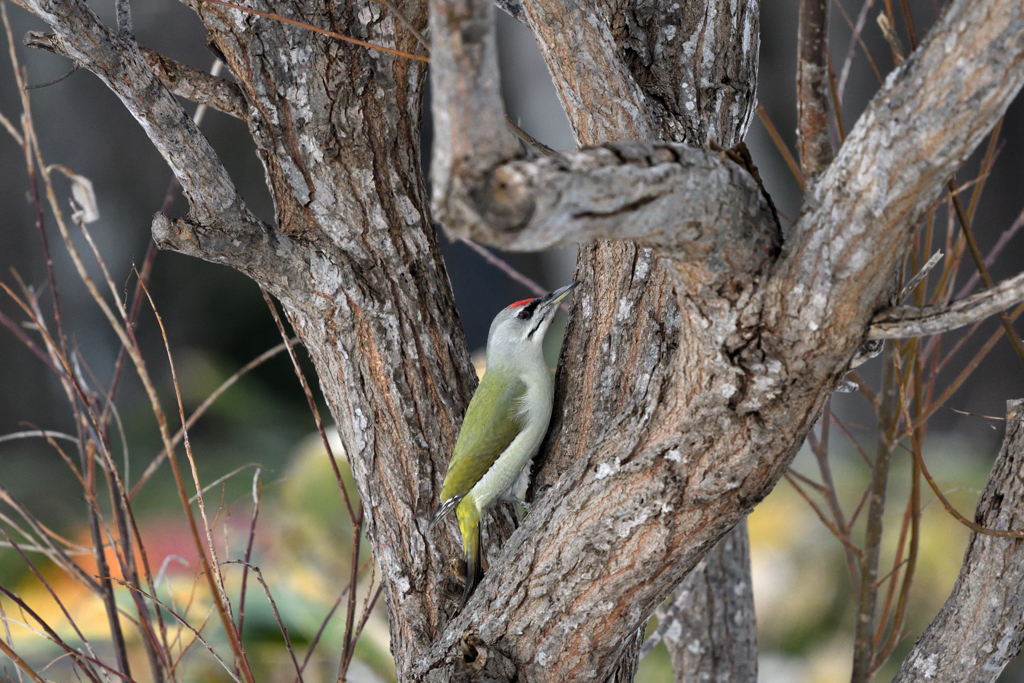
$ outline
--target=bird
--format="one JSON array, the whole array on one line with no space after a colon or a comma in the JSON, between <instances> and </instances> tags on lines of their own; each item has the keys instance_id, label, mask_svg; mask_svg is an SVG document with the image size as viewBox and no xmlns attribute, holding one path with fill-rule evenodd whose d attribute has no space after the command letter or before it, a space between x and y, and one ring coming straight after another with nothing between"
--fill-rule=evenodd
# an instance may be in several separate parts
<instances>
[{"instance_id":1,"label":"bird","mask_svg":"<svg viewBox=\"0 0 1024 683\"><path fill-rule=\"evenodd\" d=\"M525 501L532 463L548 429L553 405L554 379L544 360L542 348L544 338L559 304L581 282L575 281L542 297L514 302L497 314L490 326L486 350L486 369L466 411L442 488L439 505L430 523L431 530L454 509L460 530L466 565L465 586L460 606L464 607L481 577L480 524L483 513L499 501L516 502L529 509Z\"/></svg>"}]
</instances>

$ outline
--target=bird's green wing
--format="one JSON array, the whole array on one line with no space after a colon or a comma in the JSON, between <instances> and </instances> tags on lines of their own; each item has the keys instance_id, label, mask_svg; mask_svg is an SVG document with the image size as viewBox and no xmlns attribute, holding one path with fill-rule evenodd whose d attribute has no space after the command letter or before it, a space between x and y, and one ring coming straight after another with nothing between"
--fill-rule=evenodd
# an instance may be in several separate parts
<instances>
[{"instance_id":1,"label":"bird's green wing","mask_svg":"<svg viewBox=\"0 0 1024 683\"><path fill-rule=\"evenodd\" d=\"M526 384L518 379L503 378L493 373L485 373L469 404L444 483L441 495L442 501L466 495L472 487L486 472L521 430L520 403L526 392Z\"/></svg>"}]
</instances>

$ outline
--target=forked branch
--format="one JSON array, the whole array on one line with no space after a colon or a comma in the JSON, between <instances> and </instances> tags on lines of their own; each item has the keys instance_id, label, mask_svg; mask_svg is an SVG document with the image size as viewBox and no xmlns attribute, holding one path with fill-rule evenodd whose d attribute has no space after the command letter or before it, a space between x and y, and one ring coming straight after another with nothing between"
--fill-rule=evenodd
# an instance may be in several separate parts
<instances>
[{"instance_id":1,"label":"forked branch","mask_svg":"<svg viewBox=\"0 0 1024 683\"><path fill-rule=\"evenodd\" d=\"M268 254L265 245L268 228L248 210L214 150L185 111L161 82L136 43L119 35L103 24L87 5L82 1L27 0L25 5L54 30L51 34L29 33L25 42L29 46L48 50L67 57L96 74L121 100L131 114L138 120L181 184L191 208L188 220L178 222L173 230L166 229L166 220L158 216L153 232L167 241L160 246L172 246L189 253L189 244L198 245L209 228L247 240L252 248L263 247L231 264L244 269L245 262L257 254ZM236 248L224 252L224 261L229 262L229 254L241 255Z\"/></svg>"},{"instance_id":2,"label":"forked branch","mask_svg":"<svg viewBox=\"0 0 1024 683\"><path fill-rule=\"evenodd\" d=\"M847 363L875 311L887 302L887 286L909 238L909 230L940 193L945 182L982 140L1024 84L1024 0L958 0L952 3L918 49L891 74L851 131L839 153L807 195L802 216L788 236L783 258L777 267L766 300L767 325L772 332L767 348L795 359L791 371L809 370L815 377L825 378Z\"/></svg>"}]
</instances>

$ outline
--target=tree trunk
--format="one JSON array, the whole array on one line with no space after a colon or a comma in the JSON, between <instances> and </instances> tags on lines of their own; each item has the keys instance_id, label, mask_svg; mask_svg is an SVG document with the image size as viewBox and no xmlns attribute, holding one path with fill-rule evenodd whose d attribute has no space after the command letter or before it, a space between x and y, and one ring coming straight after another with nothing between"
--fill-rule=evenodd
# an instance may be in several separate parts
<instances>
[{"instance_id":1,"label":"tree trunk","mask_svg":"<svg viewBox=\"0 0 1024 683\"><path fill-rule=\"evenodd\" d=\"M995 681L1008 663L1020 653L1024 637L1024 550L1020 538L1004 538L974 531L969 539L962 568L950 596L927 630L915 644L893 682L908 683L918 681L983 683ZM986 528L1006 531L1020 529L1024 523L1024 482L1021 475L1024 464L1024 399L1007 402L1006 432L1001 450L993 467L977 508L975 522Z\"/></svg>"},{"instance_id":2,"label":"tree trunk","mask_svg":"<svg viewBox=\"0 0 1024 683\"><path fill-rule=\"evenodd\" d=\"M658 608L659 627L654 635L664 642L671 658L676 683L756 683L757 676L756 620L750 576L749 540L745 520L731 530L675 590L667 605Z\"/></svg>"}]
</instances>

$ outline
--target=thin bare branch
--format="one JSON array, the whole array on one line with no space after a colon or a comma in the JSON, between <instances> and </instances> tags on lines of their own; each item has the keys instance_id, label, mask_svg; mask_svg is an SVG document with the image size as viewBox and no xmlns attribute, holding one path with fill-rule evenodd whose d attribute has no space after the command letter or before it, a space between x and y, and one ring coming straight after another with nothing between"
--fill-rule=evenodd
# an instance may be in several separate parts
<instances>
[{"instance_id":1,"label":"thin bare branch","mask_svg":"<svg viewBox=\"0 0 1024 683\"><path fill-rule=\"evenodd\" d=\"M30 665L26 662L4 641L0 639L0 650L9 658L36 683L46 683Z\"/></svg>"},{"instance_id":2,"label":"thin bare branch","mask_svg":"<svg viewBox=\"0 0 1024 683\"><path fill-rule=\"evenodd\" d=\"M995 245L989 251L984 260L985 265L990 268L1008 243L1024 225L1024 210L1022 210L1012 224L1005 230L1001 234ZM980 280L980 275L978 271L975 271L959 290L957 296L961 298L968 295L974 288Z\"/></svg>"},{"instance_id":3,"label":"thin bare branch","mask_svg":"<svg viewBox=\"0 0 1024 683\"><path fill-rule=\"evenodd\" d=\"M760 120L782 156L797 183L802 191L806 189L804 176L792 154L775 127L763 105L758 102L757 111Z\"/></svg>"},{"instance_id":4,"label":"thin bare branch","mask_svg":"<svg viewBox=\"0 0 1024 683\"><path fill-rule=\"evenodd\" d=\"M506 117L506 124L511 131L521 140L530 147L543 155L548 156L555 154L555 150L536 139L511 120L507 115Z\"/></svg>"},{"instance_id":5,"label":"thin bare branch","mask_svg":"<svg viewBox=\"0 0 1024 683\"><path fill-rule=\"evenodd\" d=\"M66 433L50 430L27 430L8 434L0 436L0 443L4 442L29 438L60 439L77 444L79 440L75 437Z\"/></svg>"},{"instance_id":6,"label":"thin bare branch","mask_svg":"<svg viewBox=\"0 0 1024 683\"><path fill-rule=\"evenodd\" d=\"M243 631L249 567L255 538L256 526L260 510L262 498L262 488L261 471L258 467L253 477L252 488L253 512L251 517L244 558L242 579L239 594L238 609L237 630L240 640L243 636Z\"/></svg>"},{"instance_id":7,"label":"thin bare branch","mask_svg":"<svg viewBox=\"0 0 1024 683\"><path fill-rule=\"evenodd\" d=\"M832 473L829 455L831 425L834 421L830 407L826 405L823 413L820 439L815 442L812 431L808 437L821 475L825 499L828 504L839 533L839 539L843 545L845 559L855 601L858 596L860 566L858 562L861 556L860 549L855 546L850 538L849 529L850 525L847 521L839 500ZM859 444L853 443L859 449Z\"/></svg>"},{"instance_id":8,"label":"thin bare branch","mask_svg":"<svg viewBox=\"0 0 1024 683\"><path fill-rule=\"evenodd\" d=\"M303 683L302 670L298 662L287 628L283 622L276 603L259 567L251 565L248 561L240 561L236 560L225 562L225 564L242 564L247 570L251 570L256 575L257 579L264 591L272 610L274 618L283 637L286 649L291 659L296 672L299 683Z\"/></svg>"},{"instance_id":9,"label":"thin bare branch","mask_svg":"<svg viewBox=\"0 0 1024 683\"><path fill-rule=\"evenodd\" d=\"M900 419L897 385L898 376L901 370L891 349L885 354L882 384L882 401L876 458L873 464L869 503L860 573L861 584L858 591L857 619L855 625L852 683L867 683L871 678L871 665L875 651L873 638L878 590L879 561L883 534L884 516L894 438Z\"/></svg>"},{"instance_id":10,"label":"thin bare branch","mask_svg":"<svg viewBox=\"0 0 1024 683\"><path fill-rule=\"evenodd\" d=\"M268 293L261 286L261 292L285 345L295 373L303 390L309 408L342 495L351 525L356 526L356 515L330 442L327 436L321 417L311 390L292 347L288 342L288 334L273 302Z\"/></svg>"},{"instance_id":11,"label":"thin bare branch","mask_svg":"<svg viewBox=\"0 0 1024 683\"><path fill-rule=\"evenodd\" d=\"M425 51L429 52L430 48L430 43L409 19L394 0L378 0L385 4L392 13L415 38L419 44L423 47Z\"/></svg>"},{"instance_id":12,"label":"thin bare branch","mask_svg":"<svg viewBox=\"0 0 1024 683\"><path fill-rule=\"evenodd\" d=\"M293 337L261 354L239 369L218 386L193 412L171 439L171 445L176 446L181 440L186 430L192 428L198 419L200 419L220 396L250 371L284 351L288 346L298 343L297 339ZM167 456L168 451L165 446L150 463L130 493L130 498L134 498Z\"/></svg>"},{"instance_id":13,"label":"thin bare branch","mask_svg":"<svg viewBox=\"0 0 1024 683\"><path fill-rule=\"evenodd\" d=\"M350 575L349 584L351 588L348 594L348 600L346 622L343 639L343 648L339 666L338 681L345 681L347 672L355 649L355 640L358 636L355 632L356 587L359 569L359 558L361 546L361 540L365 515L365 508L361 501L358 510L358 517L354 520L352 540L352 557L350 565Z\"/></svg>"},{"instance_id":14,"label":"thin bare branch","mask_svg":"<svg viewBox=\"0 0 1024 683\"><path fill-rule=\"evenodd\" d=\"M802 172L806 178L814 179L832 162L833 154L829 132L829 75L828 30L829 0L802 0L799 15L797 72L797 115L798 149Z\"/></svg>"},{"instance_id":15,"label":"thin bare branch","mask_svg":"<svg viewBox=\"0 0 1024 683\"><path fill-rule=\"evenodd\" d=\"M81 642L92 657L96 656L89 641L83 634L50 582L43 575L17 542L1 529L0 534L5 539L7 544L16 551L33 574L41 583L53 599Z\"/></svg>"},{"instance_id":16,"label":"thin bare branch","mask_svg":"<svg viewBox=\"0 0 1024 683\"><path fill-rule=\"evenodd\" d=\"M869 12L875 0L863 0L856 22L852 22L843 5L841 0L835 0L837 5L851 29L852 35L837 84L837 95L840 102L842 102L847 82L856 52L857 44L861 45L866 57L875 73L880 84L882 80L881 76L862 38L862 32Z\"/></svg>"},{"instance_id":17,"label":"thin bare branch","mask_svg":"<svg viewBox=\"0 0 1024 683\"><path fill-rule=\"evenodd\" d=\"M963 234L982 280L986 287L990 290L994 287L994 283L989 273L983 256L973 234L970 217L963 207L958 190L953 180L950 180L947 185L949 189L954 208L961 225ZM1020 358L1024 363L1024 342L1014 328L1004 308L997 311L1000 321L1007 333L1008 339ZM976 193L981 188L977 187Z\"/></svg>"},{"instance_id":18,"label":"thin bare branch","mask_svg":"<svg viewBox=\"0 0 1024 683\"><path fill-rule=\"evenodd\" d=\"M191 534L203 569L202 573L205 578L226 635L244 680L248 683L254 683L253 675L230 612L230 604L225 592L210 528L205 512L204 499L199 495L199 508L203 519L207 545L211 553L212 561L207 557L184 485L184 480L174 454L165 414L157 396L145 364L142 360L136 347L128 345L130 355L150 400L151 407L158 422L161 438L168 453L178 495L190 527ZM171 352L165 328L148 291L143 283L143 289L159 326L170 366L181 423L185 425L185 418ZM185 429L183 438L196 492L202 489L198 476L187 433Z\"/></svg>"},{"instance_id":19,"label":"thin bare branch","mask_svg":"<svg viewBox=\"0 0 1024 683\"><path fill-rule=\"evenodd\" d=\"M103 24L83 1L27 0L26 6L55 30L54 34L28 33L25 44L66 56L87 67L104 81L139 122L180 181L191 206L189 217L173 223L163 215L155 216L153 229L156 242L173 245L185 252L198 250L201 235L216 228L219 238L226 232L242 241L222 250L224 259L233 251L237 255L242 242L248 246L248 260L261 253L270 258L266 236L270 229L249 212L212 147L180 105L162 84L134 41L124 41ZM211 251L221 244L217 239L213 244L203 244ZM278 250L277 258L285 256Z\"/></svg>"},{"instance_id":20,"label":"thin bare branch","mask_svg":"<svg viewBox=\"0 0 1024 683\"><path fill-rule=\"evenodd\" d=\"M991 288L947 305L919 307L901 306L883 310L872 319L868 332L868 339L894 339L923 336L945 332L975 323L1009 308L1024 300L1024 272Z\"/></svg>"},{"instance_id":21,"label":"thin bare branch","mask_svg":"<svg viewBox=\"0 0 1024 683\"><path fill-rule=\"evenodd\" d=\"M205 647L221 666L236 683L242 683L242 679L235 675L227 664L222 658L200 634L200 630L194 627L180 614L165 603L159 600L157 597L146 592L139 586L121 580L115 579L129 590L137 592L154 603L154 604L168 612L179 624L186 629ZM204 625L206 621L204 618Z\"/></svg>"},{"instance_id":22,"label":"thin bare branch","mask_svg":"<svg viewBox=\"0 0 1024 683\"><path fill-rule=\"evenodd\" d=\"M87 662L99 663L73 648L64 641L49 624L18 595L0 585L0 593L16 604L23 612L28 614L45 632L46 637L63 649L75 662L81 672L94 683L99 683L98 675ZM123 678L122 674L100 663L105 668L118 674Z\"/></svg>"}]
</instances>

